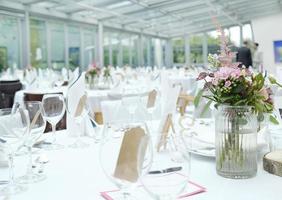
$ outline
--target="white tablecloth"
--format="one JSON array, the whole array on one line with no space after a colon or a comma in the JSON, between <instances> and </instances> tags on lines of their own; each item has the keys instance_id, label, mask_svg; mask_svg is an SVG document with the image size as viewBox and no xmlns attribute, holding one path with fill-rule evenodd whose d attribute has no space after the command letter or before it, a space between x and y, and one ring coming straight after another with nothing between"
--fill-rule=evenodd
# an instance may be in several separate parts
<instances>
[{"instance_id":1,"label":"white tablecloth","mask_svg":"<svg viewBox=\"0 0 282 200\"><path fill-rule=\"evenodd\" d=\"M115 189L115 187L107 178L103 173L99 163L98 155L99 145L92 143L91 147L84 149L65 149L58 151L51 151L45 152L50 160L48 164L46 164L45 171L47 178L45 181L30 185L28 191L12 197L13 200L90 200L102 200L99 194L100 191ZM207 188L207 192L203 193L188 198L186 199L201 200L281 200L281 192L282 178L277 176L272 175L262 170L262 163L260 162L258 168L258 173L256 177L250 179L240 180L235 180L223 178L217 175L215 169L215 160L197 156L192 156L191 163L191 180ZM24 175L25 170L25 165L28 159L25 155L24 157L16 157L16 176ZM66 144L71 143L73 139L65 136L65 133L59 135L58 140ZM0 177L3 177L3 174L8 175L7 169L0 168ZM35 159L38 155L34 155Z\"/></svg>"}]
</instances>

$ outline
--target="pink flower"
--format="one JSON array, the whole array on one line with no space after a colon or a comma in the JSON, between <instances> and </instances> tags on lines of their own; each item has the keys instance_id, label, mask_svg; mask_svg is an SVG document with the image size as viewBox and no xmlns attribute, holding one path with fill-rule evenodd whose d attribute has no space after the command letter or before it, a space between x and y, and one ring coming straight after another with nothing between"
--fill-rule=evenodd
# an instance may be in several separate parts
<instances>
[{"instance_id":1,"label":"pink flower","mask_svg":"<svg viewBox=\"0 0 282 200\"><path fill-rule=\"evenodd\" d=\"M213 83L217 83L220 80L225 80L229 78L237 78L241 76L241 70L238 68L226 67L222 67L218 70L220 71L215 72L214 77Z\"/></svg>"},{"instance_id":2,"label":"pink flower","mask_svg":"<svg viewBox=\"0 0 282 200\"><path fill-rule=\"evenodd\" d=\"M229 80L225 82L225 87L227 87L231 86L231 80L230 82Z\"/></svg>"},{"instance_id":3,"label":"pink flower","mask_svg":"<svg viewBox=\"0 0 282 200\"><path fill-rule=\"evenodd\" d=\"M263 87L259 92L261 96L262 96L264 101L266 101L269 97L269 95L267 89Z\"/></svg>"}]
</instances>

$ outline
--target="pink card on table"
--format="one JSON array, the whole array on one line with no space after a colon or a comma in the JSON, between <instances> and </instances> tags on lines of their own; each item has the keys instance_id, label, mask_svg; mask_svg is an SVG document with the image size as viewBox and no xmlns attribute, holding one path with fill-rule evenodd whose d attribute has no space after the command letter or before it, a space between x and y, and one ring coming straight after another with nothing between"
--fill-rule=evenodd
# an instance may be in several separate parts
<instances>
[{"instance_id":1,"label":"pink card on table","mask_svg":"<svg viewBox=\"0 0 282 200\"><path fill-rule=\"evenodd\" d=\"M206 192L206 188L195 183L191 181L189 181L187 186L185 190L182 194L179 195L178 199L184 199L191 196L196 195L201 193ZM141 199L152 199L146 191L142 185L140 185L135 191L133 194L137 197ZM105 191L100 193L103 198L107 200L114 200L119 191L120 190L113 190L109 191Z\"/></svg>"}]
</instances>

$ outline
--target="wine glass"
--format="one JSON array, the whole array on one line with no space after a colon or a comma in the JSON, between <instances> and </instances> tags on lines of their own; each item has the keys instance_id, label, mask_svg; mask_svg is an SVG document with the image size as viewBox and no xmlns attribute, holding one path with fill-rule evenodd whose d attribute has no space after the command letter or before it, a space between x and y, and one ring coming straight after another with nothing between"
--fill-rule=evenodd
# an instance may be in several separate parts
<instances>
[{"instance_id":1,"label":"wine glass","mask_svg":"<svg viewBox=\"0 0 282 200\"><path fill-rule=\"evenodd\" d=\"M43 97L42 101L43 111L43 117L51 124L52 128L52 138L51 145L45 146L44 145L44 149L52 150L56 150L61 149L65 146L62 145L57 143L56 136L56 125L63 117L65 113L65 105L64 98L62 94L45 94Z\"/></svg>"},{"instance_id":2,"label":"wine glass","mask_svg":"<svg viewBox=\"0 0 282 200\"><path fill-rule=\"evenodd\" d=\"M138 96L132 96L128 97L123 97L122 100L122 106L127 110L130 115L130 119L131 123L135 121L133 120L136 120L134 116L134 113L135 115L137 109L140 104L141 98Z\"/></svg>"},{"instance_id":3,"label":"wine glass","mask_svg":"<svg viewBox=\"0 0 282 200\"><path fill-rule=\"evenodd\" d=\"M17 108L13 109L8 108L6 109L0 109L0 141L2 148L3 146L4 152L8 155L9 165L9 180L8 185L0 190L0 194L7 195L7 196L20 193L28 189L27 187L19 184L15 181L14 174L14 155L18 148L24 144L25 139L27 135L29 123L28 118L28 113L22 109Z\"/></svg>"},{"instance_id":4,"label":"wine glass","mask_svg":"<svg viewBox=\"0 0 282 200\"><path fill-rule=\"evenodd\" d=\"M142 174L146 174L150 168L152 159L152 146L150 137L148 129L145 123L133 123L129 124L112 124L108 130L104 132L104 136L101 142L99 155L100 159L100 163L104 173L110 181L116 185L121 191L115 196L115 199L132 199L131 189L136 185ZM121 132L121 137L114 137L116 131Z\"/></svg>"},{"instance_id":5,"label":"wine glass","mask_svg":"<svg viewBox=\"0 0 282 200\"><path fill-rule=\"evenodd\" d=\"M157 144L153 150L153 159L151 169L145 174L141 178L141 182L146 190L154 199L161 200L163 199L168 200L173 200L177 198L186 188L188 182L190 169L190 155L186 148L187 144L187 140L184 140L181 135L170 134L168 137L161 139L163 137L157 137L153 138L154 144Z\"/></svg>"},{"instance_id":6,"label":"wine glass","mask_svg":"<svg viewBox=\"0 0 282 200\"><path fill-rule=\"evenodd\" d=\"M73 118L75 122L80 131L82 128L83 122L86 117L89 117L88 112L89 114L89 111L87 103L87 94L85 93L80 99L75 109L73 110L76 112L71 112L68 108L68 111ZM81 133L79 130L75 141L73 144L69 145L69 147L74 148L85 148L89 146L90 145L81 140Z\"/></svg>"},{"instance_id":7,"label":"wine glass","mask_svg":"<svg viewBox=\"0 0 282 200\"><path fill-rule=\"evenodd\" d=\"M38 101L27 101L19 108L22 108L28 115L28 119L29 125L27 131L27 136L25 142L25 146L26 146L28 150L29 158L28 166L26 174L18 179L20 183L34 183L39 182L45 179L46 177L45 175L41 174L34 173L32 169L32 148L35 143L36 143L43 133L45 129L46 125L46 121L43 117L43 112L42 103Z\"/></svg>"}]
</instances>

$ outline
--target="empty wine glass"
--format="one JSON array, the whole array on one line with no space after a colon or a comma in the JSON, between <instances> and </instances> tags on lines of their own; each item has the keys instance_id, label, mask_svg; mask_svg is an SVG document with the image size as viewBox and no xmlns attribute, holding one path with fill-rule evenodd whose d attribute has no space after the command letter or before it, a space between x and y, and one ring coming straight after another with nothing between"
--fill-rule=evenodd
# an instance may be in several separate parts
<instances>
[{"instance_id":1,"label":"empty wine glass","mask_svg":"<svg viewBox=\"0 0 282 200\"><path fill-rule=\"evenodd\" d=\"M123 97L122 100L122 106L127 110L130 115L130 121L131 123L135 121L133 120L136 120L134 116L134 114L135 114L138 107L139 105L140 107L140 100L141 100L139 96L133 96L129 97Z\"/></svg>"},{"instance_id":2,"label":"empty wine glass","mask_svg":"<svg viewBox=\"0 0 282 200\"><path fill-rule=\"evenodd\" d=\"M132 123L130 124L112 124L110 129L105 133L102 141L101 142L99 155L100 159L100 163L103 171L110 181L116 185L121 191L115 196L115 199L132 199L131 189L136 185L142 174L146 174L149 169L150 169L152 157L152 146L150 137L148 129L145 123ZM113 137L115 131L121 132L122 136L120 137Z\"/></svg>"},{"instance_id":3,"label":"empty wine glass","mask_svg":"<svg viewBox=\"0 0 282 200\"><path fill-rule=\"evenodd\" d=\"M27 131L29 124L28 117L28 113L22 109L6 109L0 109L0 141L2 148L3 146L4 152L8 155L9 165L9 184L0 190L0 194L7 195L7 196L23 192L27 189L27 187L19 184L15 181L14 176L14 157L15 153L19 147L23 145L26 136L28 131Z\"/></svg>"},{"instance_id":4,"label":"empty wine glass","mask_svg":"<svg viewBox=\"0 0 282 200\"><path fill-rule=\"evenodd\" d=\"M44 149L55 150L62 149L64 146L60 144L57 143L56 136L56 125L63 117L65 113L65 105L64 98L62 94L48 94L44 95L42 100L43 112L43 117L51 124L52 128L52 138L51 143L53 144L44 146Z\"/></svg>"},{"instance_id":5,"label":"empty wine glass","mask_svg":"<svg viewBox=\"0 0 282 200\"><path fill-rule=\"evenodd\" d=\"M43 110L41 102L37 101L31 101L27 102L24 102L24 104L22 107L23 110L28 113L28 117L29 125L27 131L27 136L25 142L25 146L26 146L28 150L29 158L28 166L26 174L18 179L20 183L33 183L38 182L43 180L47 177L46 176L42 174L34 173L32 169L32 147L36 142L40 138L44 131L46 126L46 122L42 114Z\"/></svg>"},{"instance_id":6,"label":"empty wine glass","mask_svg":"<svg viewBox=\"0 0 282 200\"><path fill-rule=\"evenodd\" d=\"M171 134L169 137L159 140L163 137L155 137L153 140L155 145L157 144L153 150L153 155L154 153L151 169L145 174L141 178L141 182L146 190L154 199L159 200L165 199L166 200L174 200L185 190L188 183L190 168L190 156L186 148L187 144L181 136L176 136L175 134ZM163 144L160 146L158 145Z\"/></svg>"}]
</instances>

